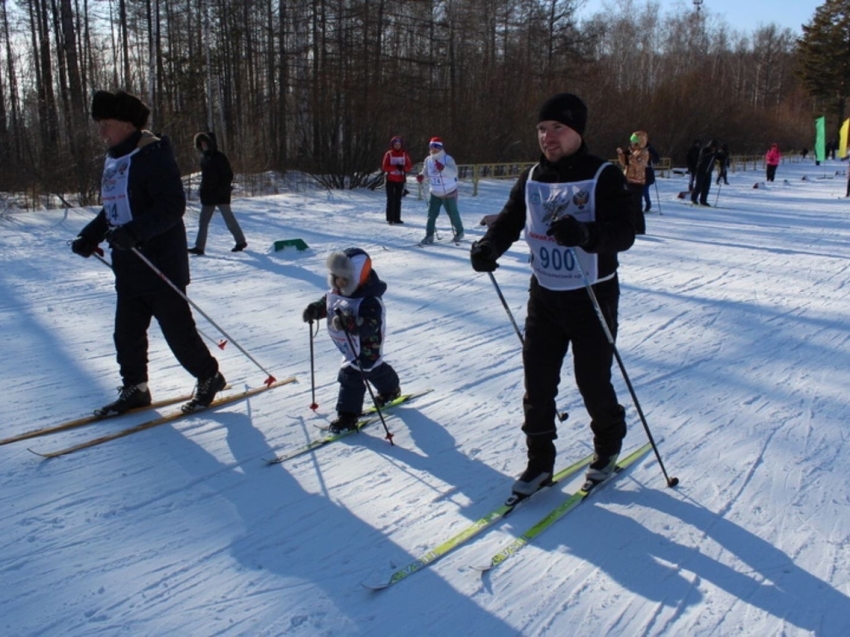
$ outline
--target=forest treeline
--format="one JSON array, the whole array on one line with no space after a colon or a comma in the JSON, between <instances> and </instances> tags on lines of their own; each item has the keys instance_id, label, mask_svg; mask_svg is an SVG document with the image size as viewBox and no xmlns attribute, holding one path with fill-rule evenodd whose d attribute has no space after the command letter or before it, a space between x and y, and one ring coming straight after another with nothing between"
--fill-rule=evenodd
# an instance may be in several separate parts
<instances>
[{"instance_id":1,"label":"forest treeline","mask_svg":"<svg viewBox=\"0 0 850 637\"><path fill-rule=\"evenodd\" d=\"M773 141L786 151L812 145L815 104L796 73L797 35L772 24L744 34L704 9L662 13L656 4L620 0L617 10L577 21L575 0L0 0L0 192L60 193L80 204L97 202L103 149L88 114L93 91L124 89L139 95L152 107L151 130L169 135L184 174L197 170L193 133L213 129L238 173L298 170L320 175L328 187L358 186L377 168L391 135L403 135L415 161L426 155L428 138L439 135L459 163L526 161L537 158L534 128L538 104L553 92L570 91L582 96L591 111L585 138L595 153L610 157L635 129L646 130L658 151L680 163L693 140L714 138L728 144L732 153L762 153Z\"/></svg>"}]
</instances>

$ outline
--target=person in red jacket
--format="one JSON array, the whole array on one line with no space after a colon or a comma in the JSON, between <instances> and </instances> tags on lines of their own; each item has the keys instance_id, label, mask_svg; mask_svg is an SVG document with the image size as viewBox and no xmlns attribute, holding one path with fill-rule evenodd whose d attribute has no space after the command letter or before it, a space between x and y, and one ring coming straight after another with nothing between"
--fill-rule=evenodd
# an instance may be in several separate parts
<instances>
[{"instance_id":1,"label":"person in red jacket","mask_svg":"<svg viewBox=\"0 0 850 637\"><path fill-rule=\"evenodd\" d=\"M412 169L412 163L408 154L403 148L403 141L401 137L396 136L391 139L389 150L385 153L382 163L382 171L386 173L385 186L387 199L386 210L386 218L389 225L405 223L400 219L401 209L401 200L403 196L406 182L406 173Z\"/></svg>"},{"instance_id":2,"label":"person in red jacket","mask_svg":"<svg viewBox=\"0 0 850 637\"><path fill-rule=\"evenodd\" d=\"M773 143L765 157L766 165L766 177L767 181L772 182L775 180L775 174L778 166L781 160L781 155L777 143Z\"/></svg>"}]
</instances>

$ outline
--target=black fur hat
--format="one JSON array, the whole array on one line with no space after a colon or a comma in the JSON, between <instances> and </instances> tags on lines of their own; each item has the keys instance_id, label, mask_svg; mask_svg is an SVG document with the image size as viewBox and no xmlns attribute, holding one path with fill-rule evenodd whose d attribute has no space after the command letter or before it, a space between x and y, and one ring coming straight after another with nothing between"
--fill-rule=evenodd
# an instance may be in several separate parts
<instances>
[{"instance_id":1,"label":"black fur hat","mask_svg":"<svg viewBox=\"0 0 850 637\"><path fill-rule=\"evenodd\" d=\"M112 119L131 123L136 129L140 130L144 128L150 114L150 109L138 98L121 90L114 93L100 90L94 94L91 107L91 115L93 120Z\"/></svg>"}]
</instances>

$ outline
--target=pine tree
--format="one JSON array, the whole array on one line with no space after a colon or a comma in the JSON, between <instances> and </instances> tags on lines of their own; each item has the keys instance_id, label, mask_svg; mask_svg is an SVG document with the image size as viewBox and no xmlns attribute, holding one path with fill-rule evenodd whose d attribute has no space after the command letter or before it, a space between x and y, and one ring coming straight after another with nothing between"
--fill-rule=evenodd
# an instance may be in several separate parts
<instances>
[{"instance_id":1,"label":"pine tree","mask_svg":"<svg viewBox=\"0 0 850 637\"><path fill-rule=\"evenodd\" d=\"M812 97L823 99L827 102L828 111L837 115L839 125L844 119L846 97L850 92L850 0L827 0L824 4L817 8L811 22L802 26L803 35L798 41L798 74Z\"/></svg>"}]
</instances>

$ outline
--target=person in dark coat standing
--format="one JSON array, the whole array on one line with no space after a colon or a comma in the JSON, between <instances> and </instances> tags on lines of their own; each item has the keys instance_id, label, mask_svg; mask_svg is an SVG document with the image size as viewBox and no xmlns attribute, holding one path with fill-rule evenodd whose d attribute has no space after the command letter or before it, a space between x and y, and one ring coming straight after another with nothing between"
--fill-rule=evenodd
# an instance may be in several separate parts
<instances>
[{"instance_id":1,"label":"person in dark coat standing","mask_svg":"<svg viewBox=\"0 0 850 637\"><path fill-rule=\"evenodd\" d=\"M695 140L694 143L688 151L687 154L686 160L689 177L689 184L688 188L689 192L693 191L695 183L695 177L702 145L700 140Z\"/></svg>"},{"instance_id":2,"label":"person in dark coat standing","mask_svg":"<svg viewBox=\"0 0 850 637\"><path fill-rule=\"evenodd\" d=\"M194 138L195 148L200 151L201 183L199 193L202 206L200 215L198 232L194 247L187 251L197 255L204 255L208 231L208 227L216 207L220 210L227 227L233 237L235 244L231 251L236 253L243 250L248 246L245 237L231 209L231 197L233 174L230 164L225 154L218 150L214 133L197 133Z\"/></svg>"},{"instance_id":3,"label":"person in dark coat standing","mask_svg":"<svg viewBox=\"0 0 850 637\"><path fill-rule=\"evenodd\" d=\"M730 156L729 149L727 144L723 144L717 154L717 160L718 173L715 183L719 185L722 179L724 185L728 185L728 169L730 162Z\"/></svg>"},{"instance_id":4,"label":"person in dark coat standing","mask_svg":"<svg viewBox=\"0 0 850 637\"><path fill-rule=\"evenodd\" d=\"M588 480L601 480L612 473L626 433L625 409L619 403L611 379L613 351L586 288L582 270L592 286L611 334L617 336L619 291L617 273L618 253L629 249L635 241L631 196L621 169L591 154L583 139L588 109L580 98L567 92L549 98L538 112L537 138L543 154L534 166L523 171L511 191L509 199L481 240L473 244L469 255L474 271L493 272L498 266L497 260L523 233L533 256L523 351L525 390L523 401L528 466L512 488L517 497L527 496L552 481L556 451L556 401L564 357L572 346L576 382L591 420L595 456L587 471Z\"/></svg>"},{"instance_id":5,"label":"person in dark coat standing","mask_svg":"<svg viewBox=\"0 0 850 637\"><path fill-rule=\"evenodd\" d=\"M198 333L185 292L190 280L185 229L182 218L185 211L185 196L180 173L169 141L143 129L151 111L138 97L122 92L96 91L92 103L91 114L108 149L102 177L101 196L103 207L95 218L84 227L71 245L73 252L89 258L105 238L110 244L116 291L114 339L122 383L118 399L94 412L101 417L117 415L131 409L151 405L151 393L148 387L147 331L152 318L156 318L169 347L183 367L198 380L194 397L181 408L187 413L207 407L226 385L215 358L211 355ZM143 257L155 266L183 295L178 294L144 261Z\"/></svg>"},{"instance_id":6,"label":"person in dark coat standing","mask_svg":"<svg viewBox=\"0 0 850 637\"><path fill-rule=\"evenodd\" d=\"M694 189L691 193L691 200L694 205L711 206L707 201L712 181L712 177L717 154L718 146L716 141L712 140L700 151L699 160L696 168Z\"/></svg>"}]
</instances>

